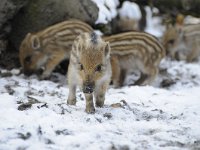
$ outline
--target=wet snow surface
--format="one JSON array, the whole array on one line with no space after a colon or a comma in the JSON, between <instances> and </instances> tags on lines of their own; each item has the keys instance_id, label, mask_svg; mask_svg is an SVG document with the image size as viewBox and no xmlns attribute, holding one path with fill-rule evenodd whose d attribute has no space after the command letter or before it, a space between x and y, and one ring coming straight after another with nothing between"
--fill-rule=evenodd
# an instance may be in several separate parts
<instances>
[{"instance_id":1,"label":"wet snow surface","mask_svg":"<svg viewBox=\"0 0 200 150\"><path fill-rule=\"evenodd\" d=\"M55 150L66 149L85 149L89 150L98 149L119 149L123 150L134 149L200 149L200 62L192 63L179 62L167 60L163 60L160 66L160 73L153 86L134 86L130 87L126 86L120 89L114 89L110 87L106 95L105 107L101 108L96 108L96 113L92 115L85 113L85 101L83 95L79 90L77 93L77 106L71 106L65 105L68 94L68 88L64 76L54 74L54 80L57 79L57 82L47 81L39 81L36 76L26 77L22 74L18 74L17 70L8 71L8 72L1 70L0 87L0 150L26 149L30 150L43 149L51 149Z\"/></svg>"}]
</instances>

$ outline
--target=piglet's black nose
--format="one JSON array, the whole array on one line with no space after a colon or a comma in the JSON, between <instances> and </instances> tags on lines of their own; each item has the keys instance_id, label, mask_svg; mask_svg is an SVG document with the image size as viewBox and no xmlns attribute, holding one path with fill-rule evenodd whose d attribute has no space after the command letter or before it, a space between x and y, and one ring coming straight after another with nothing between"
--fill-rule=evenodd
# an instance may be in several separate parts
<instances>
[{"instance_id":1,"label":"piglet's black nose","mask_svg":"<svg viewBox=\"0 0 200 150\"><path fill-rule=\"evenodd\" d=\"M92 84L85 84L83 88L83 92L86 93L92 93L94 90L94 85Z\"/></svg>"},{"instance_id":2,"label":"piglet's black nose","mask_svg":"<svg viewBox=\"0 0 200 150\"><path fill-rule=\"evenodd\" d=\"M44 68L41 68L37 70L36 73L38 75L42 75L43 71L44 73Z\"/></svg>"},{"instance_id":3,"label":"piglet's black nose","mask_svg":"<svg viewBox=\"0 0 200 150\"><path fill-rule=\"evenodd\" d=\"M28 70L25 70L23 71L26 76L31 76L29 75L33 74L33 72Z\"/></svg>"}]
</instances>

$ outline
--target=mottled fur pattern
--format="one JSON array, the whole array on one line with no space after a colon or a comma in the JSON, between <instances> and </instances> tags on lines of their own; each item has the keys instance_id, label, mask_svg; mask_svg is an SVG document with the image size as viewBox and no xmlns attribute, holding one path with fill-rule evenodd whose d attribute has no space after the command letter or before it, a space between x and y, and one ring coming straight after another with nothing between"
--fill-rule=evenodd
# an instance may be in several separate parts
<instances>
[{"instance_id":1,"label":"mottled fur pattern","mask_svg":"<svg viewBox=\"0 0 200 150\"><path fill-rule=\"evenodd\" d=\"M163 36L163 43L165 48L166 48L168 56L169 56L173 59L180 60L184 60L190 62L195 60L199 57L200 53L200 24L183 25L179 25L177 24L173 26L171 25L168 26L166 31Z\"/></svg>"},{"instance_id":2,"label":"mottled fur pattern","mask_svg":"<svg viewBox=\"0 0 200 150\"><path fill-rule=\"evenodd\" d=\"M123 32L131 31L136 30L138 31L139 29L139 21L137 20L126 17L120 17L117 21L116 19L115 25L116 23L115 27L116 25L116 29L115 29L118 33Z\"/></svg>"},{"instance_id":3,"label":"mottled fur pattern","mask_svg":"<svg viewBox=\"0 0 200 150\"><path fill-rule=\"evenodd\" d=\"M126 78L128 74L136 70L137 68L141 73L140 78L133 84L138 85L142 85L151 84L158 72L158 70L159 64L161 60L165 55L165 51L162 46L156 38L149 34L142 32L133 31L131 32L122 33L106 37L104 37L104 40L110 42L111 52L111 54L112 76L113 83L115 87L119 87L123 86L125 78Z\"/></svg>"},{"instance_id":4,"label":"mottled fur pattern","mask_svg":"<svg viewBox=\"0 0 200 150\"><path fill-rule=\"evenodd\" d=\"M92 32L93 30L90 26L83 22L76 20L69 20L54 25L36 33L28 33L25 38L22 42L20 48L20 52L19 56L21 64L25 74L29 75L33 73L36 73L42 69L43 69L42 76L41 74L41 79L47 78L58 64L63 60L65 59L69 59L72 44L74 40L80 33L87 32Z\"/></svg>"},{"instance_id":5,"label":"mottled fur pattern","mask_svg":"<svg viewBox=\"0 0 200 150\"><path fill-rule=\"evenodd\" d=\"M67 102L70 105L75 105L76 103L76 89L78 85L83 92L85 96L86 100L86 112L89 113L94 113L95 111L94 105L93 102L93 94L95 99L96 105L98 107L102 107L104 104L105 97L105 93L109 85L111 76L110 54L110 50L109 43L105 42L98 36L94 33L91 34L87 33L83 33L77 37L72 46L72 48L68 70L68 76L69 94Z\"/></svg>"}]
</instances>

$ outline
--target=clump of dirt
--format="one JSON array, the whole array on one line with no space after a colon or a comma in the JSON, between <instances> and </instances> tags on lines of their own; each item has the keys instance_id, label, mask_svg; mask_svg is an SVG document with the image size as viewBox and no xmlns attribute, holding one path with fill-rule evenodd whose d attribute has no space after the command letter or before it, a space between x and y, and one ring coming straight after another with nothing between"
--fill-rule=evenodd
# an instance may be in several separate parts
<instances>
[{"instance_id":1,"label":"clump of dirt","mask_svg":"<svg viewBox=\"0 0 200 150\"><path fill-rule=\"evenodd\" d=\"M128 104L125 100L121 100L120 103L114 103L110 105L110 107L115 108L126 108L124 107L128 106Z\"/></svg>"},{"instance_id":2,"label":"clump of dirt","mask_svg":"<svg viewBox=\"0 0 200 150\"><path fill-rule=\"evenodd\" d=\"M162 79L164 80L160 83L160 87L165 88L169 87L175 84L176 82L174 80L170 79Z\"/></svg>"},{"instance_id":3,"label":"clump of dirt","mask_svg":"<svg viewBox=\"0 0 200 150\"><path fill-rule=\"evenodd\" d=\"M117 146L113 144L112 145L110 148L110 150L130 150L129 146L127 145L121 145Z\"/></svg>"},{"instance_id":4,"label":"clump of dirt","mask_svg":"<svg viewBox=\"0 0 200 150\"><path fill-rule=\"evenodd\" d=\"M26 134L22 133L18 133L18 137L24 140L26 140L30 138L31 137L31 133L29 132L25 133Z\"/></svg>"},{"instance_id":5,"label":"clump of dirt","mask_svg":"<svg viewBox=\"0 0 200 150\"><path fill-rule=\"evenodd\" d=\"M72 132L66 129L62 129L64 130L57 130L55 131L56 135L72 135Z\"/></svg>"},{"instance_id":6,"label":"clump of dirt","mask_svg":"<svg viewBox=\"0 0 200 150\"><path fill-rule=\"evenodd\" d=\"M9 94L9 95L13 95L15 92L11 87L10 85L5 85L5 88Z\"/></svg>"},{"instance_id":7,"label":"clump of dirt","mask_svg":"<svg viewBox=\"0 0 200 150\"><path fill-rule=\"evenodd\" d=\"M23 102L18 106L18 110L21 111L23 111L31 108L33 104L40 103L41 103L41 102L31 97L27 97L29 98L28 102L24 103Z\"/></svg>"},{"instance_id":8,"label":"clump of dirt","mask_svg":"<svg viewBox=\"0 0 200 150\"><path fill-rule=\"evenodd\" d=\"M104 117L108 119L111 119L113 117L111 113L107 113L103 114L103 118Z\"/></svg>"}]
</instances>

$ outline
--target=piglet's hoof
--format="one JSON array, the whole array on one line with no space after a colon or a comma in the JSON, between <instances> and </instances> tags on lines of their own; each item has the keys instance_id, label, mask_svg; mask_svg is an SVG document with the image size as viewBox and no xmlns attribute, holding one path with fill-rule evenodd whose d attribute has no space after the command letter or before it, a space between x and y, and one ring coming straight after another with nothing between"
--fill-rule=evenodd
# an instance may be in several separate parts
<instances>
[{"instance_id":1,"label":"piglet's hoof","mask_svg":"<svg viewBox=\"0 0 200 150\"><path fill-rule=\"evenodd\" d=\"M76 100L67 100L67 104L70 105L76 105Z\"/></svg>"},{"instance_id":2,"label":"piglet's hoof","mask_svg":"<svg viewBox=\"0 0 200 150\"><path fill-rule=\"evenodd\" d=\"M89 114L94 114L95 112L95 108L93 107L89 107L88 109L87 107L85 111Z\"/></svg>"}]
</instances>

